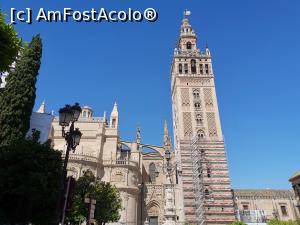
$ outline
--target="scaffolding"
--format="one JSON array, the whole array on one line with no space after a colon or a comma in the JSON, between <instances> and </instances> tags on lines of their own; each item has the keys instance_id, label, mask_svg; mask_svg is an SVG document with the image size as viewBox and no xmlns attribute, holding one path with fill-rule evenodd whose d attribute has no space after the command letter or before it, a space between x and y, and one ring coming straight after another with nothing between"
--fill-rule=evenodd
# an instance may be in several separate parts
<instances>
[{"instance_id":1,"label":"scaffolding","mask_svg":"<svg viewBox=\"0 0 300 225\"><path fill-rule=\"evenodd\" d=\"M196 224L199 225L205 225L205 208L204 204L205 198L205 192L203 182L203 166L206 160L205 159L205 151L200 148L200 141L198 135L196 135L191 141L191 158L192 164L193 184L193 188L195 196L195 208Z\"/></svg>"}]
</instances>

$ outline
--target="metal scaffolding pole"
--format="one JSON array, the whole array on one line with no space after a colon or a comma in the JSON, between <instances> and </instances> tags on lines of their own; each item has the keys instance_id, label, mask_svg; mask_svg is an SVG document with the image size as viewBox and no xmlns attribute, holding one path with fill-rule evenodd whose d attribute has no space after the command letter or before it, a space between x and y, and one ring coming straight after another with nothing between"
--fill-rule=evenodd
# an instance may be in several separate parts
<instances>
[{"instance_id":1,"label":"metal scaffolding pole","mask_svg":"<svg viewBox=\"0 0 300 225\"><path fill-rule=\"evenodd\" d=\"M195 209L196 219L197 225L205 225L205 212L204 203L205 197L203 181L203 166L205 162L205 151L201 151L200 145L200 141L198 136L195 137L191 139L191 158L192 162L193 182L193 186L195 197Z\"/></svg>"}]
</instances>

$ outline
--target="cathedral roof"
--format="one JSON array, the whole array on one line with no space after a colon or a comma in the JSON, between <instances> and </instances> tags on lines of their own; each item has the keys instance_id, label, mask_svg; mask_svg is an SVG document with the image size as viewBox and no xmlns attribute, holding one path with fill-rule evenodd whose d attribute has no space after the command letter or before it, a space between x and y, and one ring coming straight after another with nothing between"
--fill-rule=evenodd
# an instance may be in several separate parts
<instances>
[{"instance_id":1,"label":"cathedral roof","mask_svg":"<svg viewBox=\"0 0 300 225\"><path fill-rule=\"evenodd\" d=\"M253 198L251 197L260 198L295 198L294 192L291 190L273 189L233 189L234 197L243 198Z\"/></svg>"}]
</instances>

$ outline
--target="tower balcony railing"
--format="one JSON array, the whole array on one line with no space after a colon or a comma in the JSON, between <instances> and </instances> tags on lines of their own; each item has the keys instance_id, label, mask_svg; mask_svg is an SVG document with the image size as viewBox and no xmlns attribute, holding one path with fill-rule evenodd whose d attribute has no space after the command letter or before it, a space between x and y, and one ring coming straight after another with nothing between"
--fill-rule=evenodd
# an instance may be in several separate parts
<instances>
[{"instance_id":1,"label":"tower balcony railing","mask_svg":"<svg viewBox=\"0 0 300 225\"><path fill-rule=\"evenodd\" d=\"M85 153L78 154L76 153L71 153L69 157L69 160L72 161L87 162L85 163L89 162L96 163L98 162L98 158L91 154ZM64 159L65 155L65 152L66 151L62 152L62 156Z\"/></svg>"},{"instance_id":2,"label":"tower balcony railing","mask_svg":"<svg viewBox=\"0 0 300 225\"><path fill-rule=\"evenodd\" d=\"M138 167L138 162L136 161L125 158L123 159L119 159L111 157L104 157L102 161L103 166L104 165L121 166L123 165L126 166L130 165L128 166Z\"/></svg>"}]
</instances>

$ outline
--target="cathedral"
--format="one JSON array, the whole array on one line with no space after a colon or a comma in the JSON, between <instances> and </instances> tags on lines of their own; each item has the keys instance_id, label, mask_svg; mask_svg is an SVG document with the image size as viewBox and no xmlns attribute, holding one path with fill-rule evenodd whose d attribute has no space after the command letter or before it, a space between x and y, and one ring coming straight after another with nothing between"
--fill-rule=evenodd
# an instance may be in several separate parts
<instances>
[{"instance_id":1,"label":"cathedral","mask_svg":"<svg viewBox=\"0 0 300 225\"><path fill-rule=\"evenodd\" d=\"M82 176L83 172L88 169L103 181L113 183L120 191L123 207L120 220L117 224L140 225L149 224L153 225L164 224L212 224L227 224L235 220L234 205L229 178L227 161L218 108L211 54L209 48L201 49L197 46L197 36L185 14L181 25L178 43L175 49L171 67L170 79L173 115L174 146L172 146L167 123L162 123L163 134L161 146L150 145L143 142L139 128L137 128L135 141L123 140L119 133L120 124L117 102L115 103L110 114L99 117L95 116L91 107L87 106L83 107L80 118L76 124L82 133L81 143L70 155L67 173L75 178ZM58 118L54 118L50 135L54 148L65 152L66 144L61 134Z\"/></svg>"}]
</instances>

